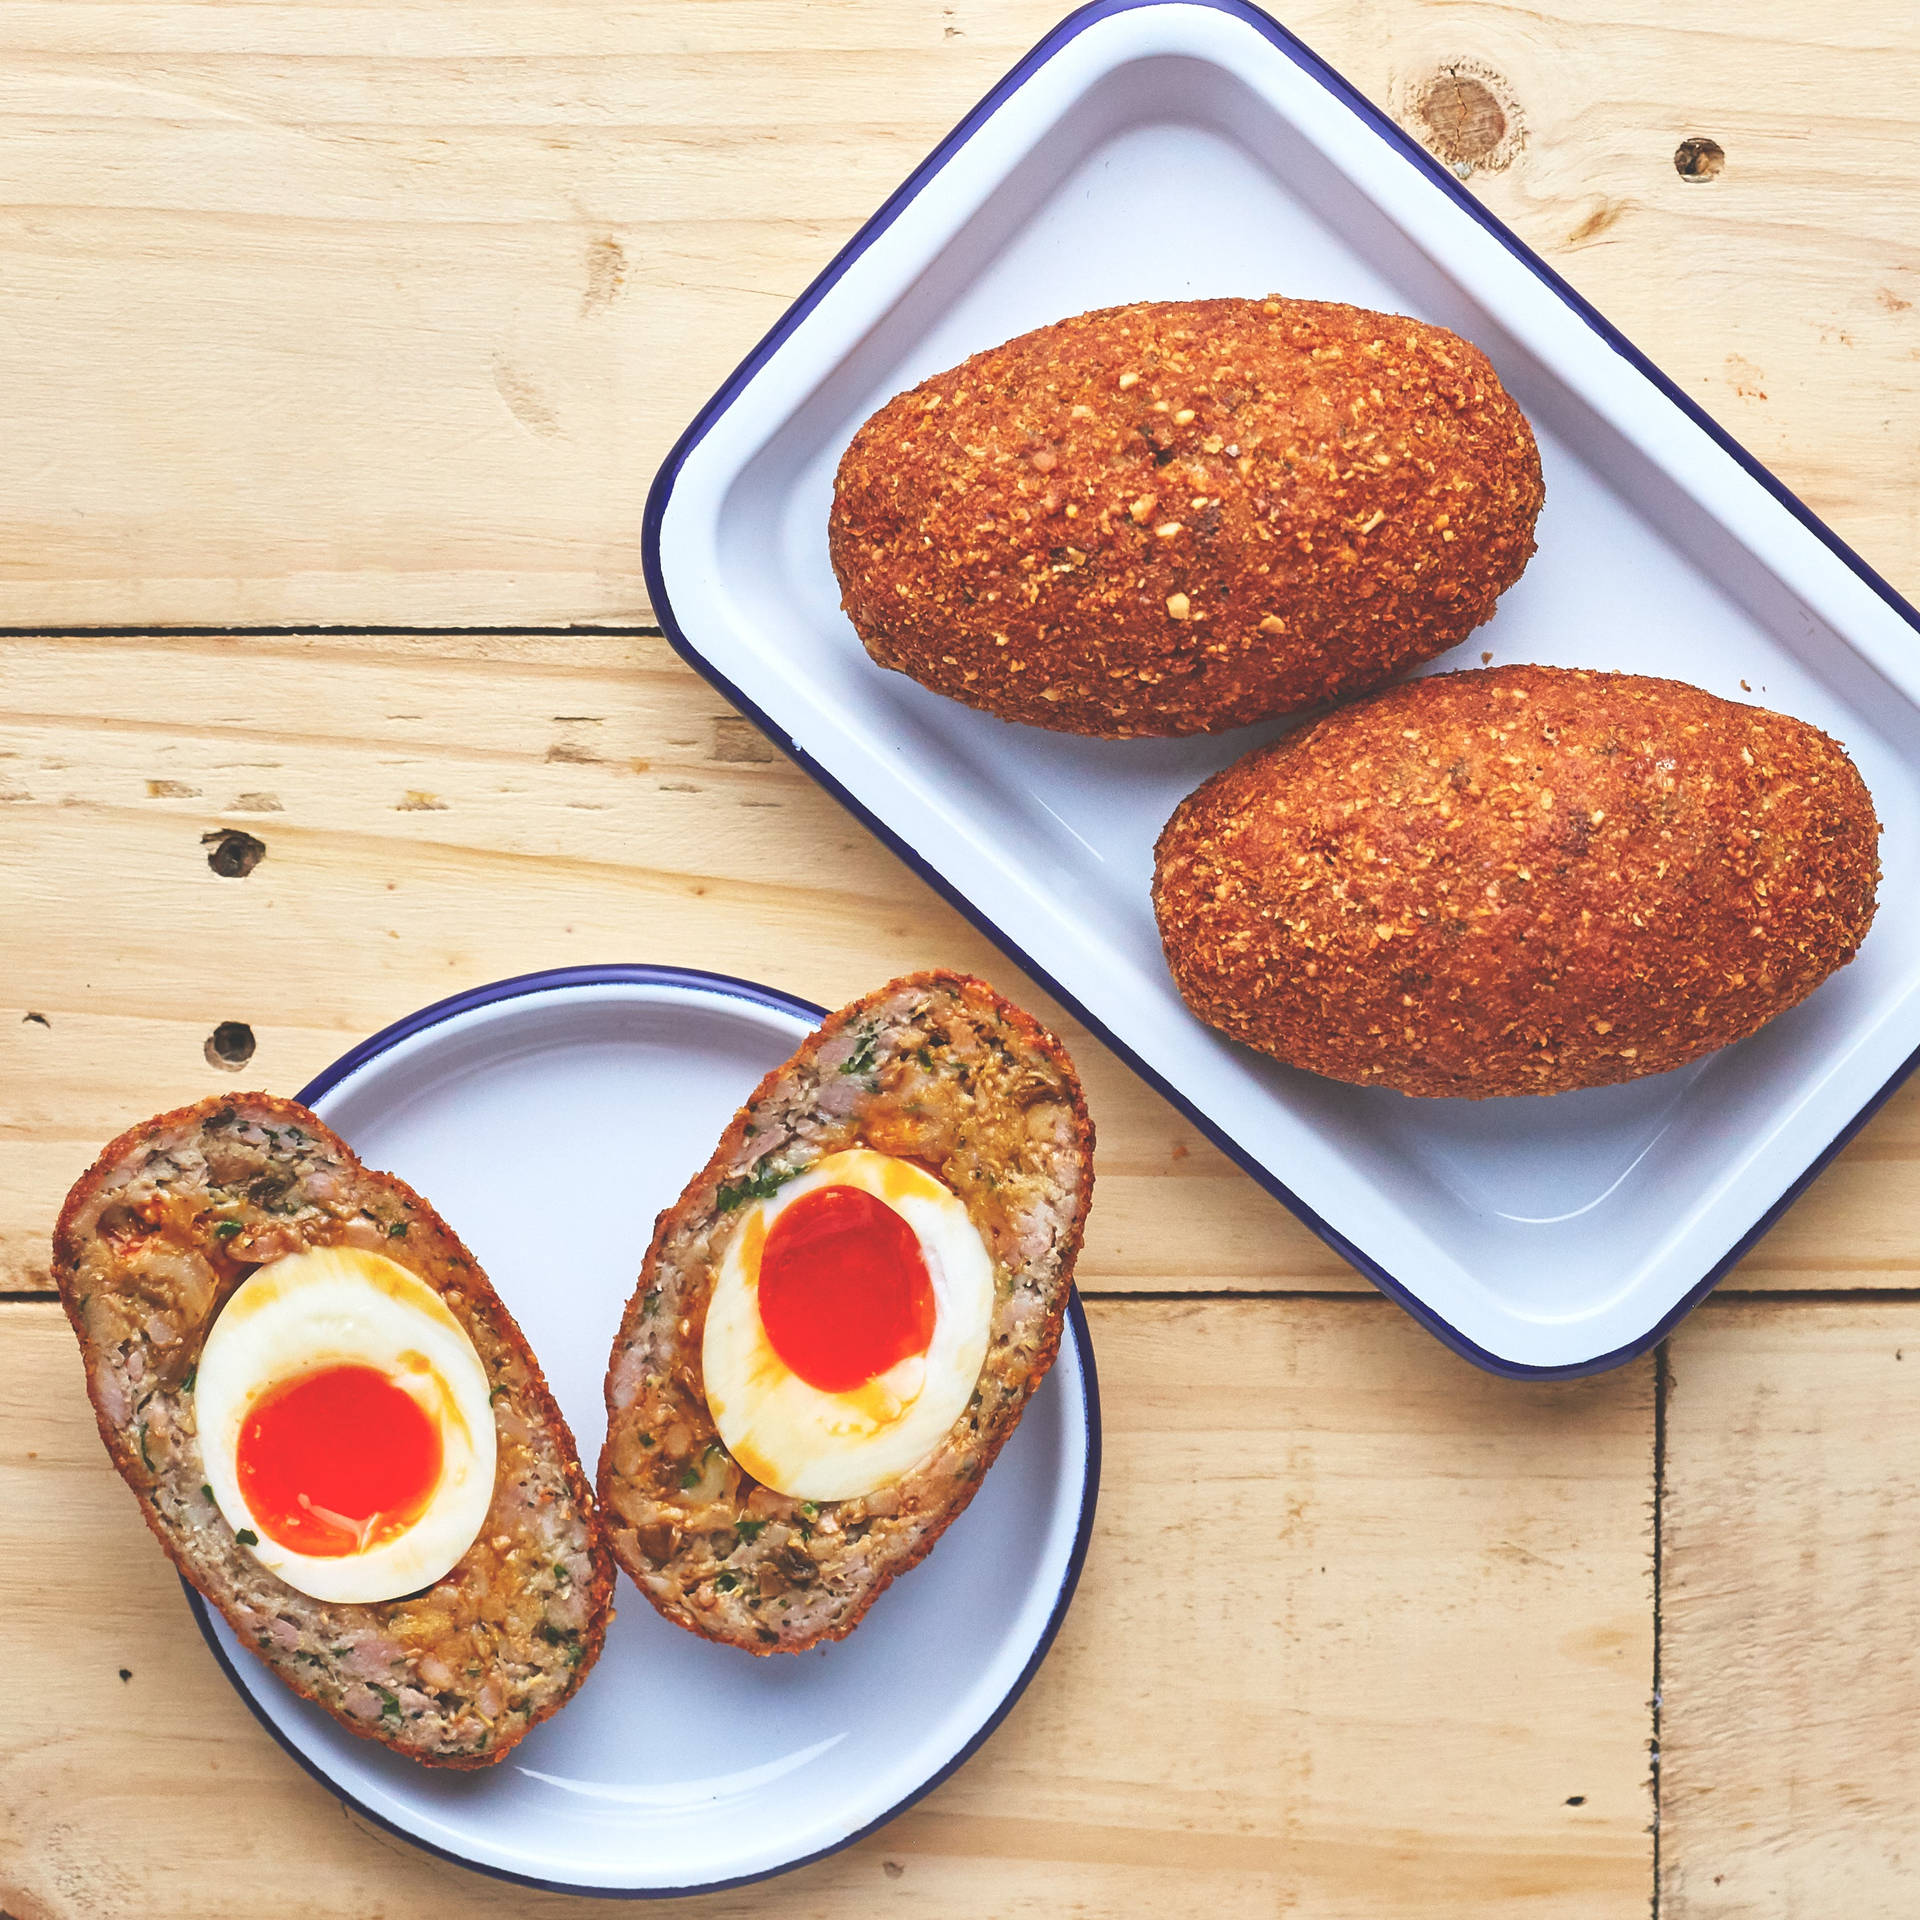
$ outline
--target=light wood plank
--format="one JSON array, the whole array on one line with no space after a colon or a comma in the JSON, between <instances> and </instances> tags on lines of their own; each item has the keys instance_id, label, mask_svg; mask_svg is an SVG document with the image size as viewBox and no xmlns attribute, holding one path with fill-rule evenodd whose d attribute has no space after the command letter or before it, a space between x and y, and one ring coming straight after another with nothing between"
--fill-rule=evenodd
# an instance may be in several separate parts
<instances>
[{"instance_id":1,"label":"light wood plank","mask_svg":"<svg viewBox=\"0 0 1920 1920\"><path fill-rule=\"evenodd\" d=\"M1912 1570L1920 1548L1920 1473L1911 1439L1920 1418L1920 1301L1878 1303L1714 1303L1673 1338L1663 1500L1661 1849L1664 1920L1905 1920L1920 1907L1920 1855L1913 1809L1920 1798L1920 1661L1913 1624Z\"/></svg>"},{"instance_id":2,"label":"light wood plank","mask_svg":"<svg viewBox=\"0 0 1920 1920\"><path fill-rule=\"evenodd\" d=\"M1907 1083L1722 1284L1726 1292L1914 1287L1920 1284L1920 1084Z\"/></svg>"},{"instance_id":3,"label":"light wood plank","mask_svg":"<svg viewBox=\"0 0 1920 1920\"><path fill-rule=\"evenodd\" d=\"M47 1231L65 1189L110 1135L149 1112L238 1082L203 1056L215 1024L243 1020L259 1041L244 1078L288 1093L364 1034L450 991L543 966L606 959L665 960L758 978L833 1005L897 972L934 963L976 968L1061 1026L1087 1079L1100 1138L1100 1182L1081 1279L1092 1290L1364 1288L1365 1283L996 953L992 946L651 636L533 634L0 638L0 1279L0 1291L45 1287ZM1920 1279L1920 1088L1901 1094L1736 1272L1733 1287L1910 1286ZM244 880L209 871L201 836L228 826L254 833L269 851Z\"/></svg>"},{"instance_id":4,"label":"light wood plank","mask_svg":"<svg viewBox=\"0 0 1920 1920\"><path fill-rule=\"evenodd\" d=\"M0 491L0 624L635 620L645 614L636 535L647 479L696 406L917 160L1058 15L1062 0L643 1L626 6L217 5L201 0L21 1L0 11L0 341L6 342L8 460ZM1900 583L1920 584L1919 455L1899 427L1920 397L1920 150L1904 133L1920 73L1920 15L1859 0L1754 0L1737 12L1599 0L1511 8L1484 0L1300 0L1287 21L1368 94L1421 125L1416 104L1461 64L1492 74L1509 110L1511 165L1472 175L1472 187ZM1718 179L1686 183L1671 162L1683 135L1715 135L1728 157Z\"/></svg>"},{"instance_id":5,"label":"light wood plank","mask_svg":"<svg viewBox=\"0 0 1920 1920\"><path fill-rule=\"evenodd\" d=\"M1090 1289L1365 1285L1006 961L991 945L687 670L658 637L579 635L0 640L0 1252L0 1290L47 1286L47 1234L63 1193L113 1132L148 1113L238 1083L291 1092L356 1040L425 1003L474 984L551 965L613 960L669 962L743 975L833 1006L917 966L976 969L1060 1028L1085 1076L1100 1138L1100 1185L1082 1277ZM245 879L210 872L202 836L225 826L247 829L268 851ZM253 1027L258 1051L238 1077L205 1060L211 1029L229 1019Z\"/></svg>"},{"instance_id":6,"label":"light wood plank","mask_svg":"<svg viewBox=\"0 0 1920 1920\"><path fill-rule=\"evenodd\" d=\"M1066 1629L1028 1694L973 1762L914 1811L853 1852L755 1890L665 1909L708 1916L961 1915L1307 1914L1337 1920L1404 1915L1639 1920L1647 1902L1652 1368L1570 1385L1513 1387L1467 1369L1381 1300L1098 1304L1092 1313L1105 1412L1106 1461L1096 1541ZM499 1887L368 1831L279 1753L219 1676L93 1431L70 1338L50 1305L0 1307L0 1598L22 1674L0 1737L0 1908L21 1920L253 1920L259 1915L559 1914L575 1904Z\"/></svg>"}]
</instances>

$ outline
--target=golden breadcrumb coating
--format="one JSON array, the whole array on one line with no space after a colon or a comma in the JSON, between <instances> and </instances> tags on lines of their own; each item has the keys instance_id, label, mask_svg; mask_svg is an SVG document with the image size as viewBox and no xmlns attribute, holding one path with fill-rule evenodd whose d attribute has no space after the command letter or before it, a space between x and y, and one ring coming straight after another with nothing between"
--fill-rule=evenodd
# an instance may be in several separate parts
<instances>
[{"instance_id":1,"label":"golden breadcrumb coating","mask_svg":"<svg viewBox=\"0 0 1920 1920\"><path fill-rule=\"evenodd\" d=\"M1675 681L1536 665L1423 678L1325 718L1225 769L1181 804L1157 843L1154 901L1169 966L1190 1007L1213 1026L1296 1067L1416 1095L1478 1097L1595 1087L1668 1070L1752 1033L1853 958L1874 916L1878 828L1871 797L1846 752L1812 725Z\"/></svg>"},{"instance_id":2,"label":"golden breadcrumb coating","mask_svg":"<svg viewBox=\"0 0 1920 1920\"><path fill-rule=\"evenodd\" d=\"M839 465L829 545L848 616L875 661L1003 718L1086 735L1173 735L1222 730L1367 690L1457 644L1486 619L1530 558L1543 485L1532 431L1479 348L1436 326L1341 304L1275 298L1143 303L1073 317L993 348L895 398L860 428Z\"/></svg>"}]
</instances>

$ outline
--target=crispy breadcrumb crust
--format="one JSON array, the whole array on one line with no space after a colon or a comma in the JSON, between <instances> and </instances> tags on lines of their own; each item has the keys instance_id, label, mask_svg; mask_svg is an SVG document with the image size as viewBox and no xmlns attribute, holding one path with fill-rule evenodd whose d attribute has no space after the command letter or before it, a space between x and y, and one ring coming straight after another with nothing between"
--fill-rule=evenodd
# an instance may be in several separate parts
<instances>
[{"instance_id":1,"label":"crispy breadcrumb crust","mask_svg":"<svg viewBox=\"0 0 1920 1920\"><path fill-rule=\"evenodd\" d=\"M354 1732L428 1765L471 1770L495 1765L532 1727L565 1704L598 1657L612 1613L613 1562L571 1434L524 1337L468 1250L429 1204L396 1177L370 1170L310 1111L285 1099L258 1093L210 1098L141 1123L113 1141L71 1191L55 1228L53 1271L85 1360L89 1394L106 1448L167 1555L278 1678ZM317 1601L283 1583L241 1545L204 1484L191 1385L206 1336L227 1298L257 1266L307 1247L355 1246L389 1256L434 1289L462 1324L492 1379L499 1458L493 1502L475 1544L434 1587L395 1600L361 1604Z\"/></svg>"},{"instance_id":2,"label":"crispy breadcrumb crust","mask_svg":"<svg viewBox=\"0 0 1920 1920\"><path fill-rule=\"evenodd\" d=\"M1431 1097L1512 1095L1601 1086L1669 1070L1752 1033L1853 958L1874 917L1879 829L1870 794L1843 748L1809 724L1672 680L1525 665L1424 678L1327 717L1231 765L1182 803L1158 840L1153 897L1168 964L1191 1009L1231 1037L1324 1076Z\"/></svg>"},{"instance_id":3,"label":"crispy breadcrumb crust","mask_svg":"<svg viewBox=\"0 0 1920 1920\"><path fill-rule=\"evenodd\" d=\"M1078 1079L1061 1043L981 980L938 970L900 979L831 1016L791 1059L768 1075L728 1128L712 1158L660 1220L609 1362L609 1428L597 1478L617 1558L661 1614L686 1629L758 1654L801 1650L850 1633L882 1591L921 1560L967 1504L1056 1355L1092 1185L1093 1130ZM859 1145L913 1160L939 1176L961 1199L993 1258L995 1302L987 1355L971 1405L928 1459L899 1481L862 1498L801 1502L756 1482L726 1453L706 1403L701 1354L714 1274L749 1200L762 1197L827 1155Z\"/></svg>"},{"instance_id":4,"label":"crispy breadcrumb crust","mask_svg":"<svg viewBox=\"0 0 1920 1920\"><path fill-rule=\"evenodd\" d=\"M1080 314L988 350L894 398L857 431L838 468L828 538L845 610L872 658L942 693L1010 720L1082 734L1125 736L1214 732L1365 691L1461 642L1525 568L1544 491L1532 430L1478 347L1437 326L1346 305L1278 298L1146 303Z\"/></svg>"}]
</instances>

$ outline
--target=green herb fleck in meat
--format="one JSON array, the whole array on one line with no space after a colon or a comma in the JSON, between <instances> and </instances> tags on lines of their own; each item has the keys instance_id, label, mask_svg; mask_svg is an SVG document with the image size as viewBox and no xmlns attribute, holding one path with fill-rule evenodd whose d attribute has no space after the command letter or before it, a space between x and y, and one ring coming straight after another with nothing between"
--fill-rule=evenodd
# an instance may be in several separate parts
<instances>
[{"instance_id":1,"label":"green herb fleck in meat","mask_svg":"<svg viewBox=\"0 0 1920 1920\"><path fill-rule=\"evenodd\" d=\"M764 1529L766 1522L742 1517L734 1522L735 1530L743 1543L752 1544Z\"/></svg>"},{"instance_id":2,"label":"green herb fleck in meat","mask_svg":"<svg viewBox=\"0 0 1920 1920\"><path fill-rule=\"evenodd\" d=\"M716 1192L716 1207L720 1213L729 1212L748 1202L766 1198L798 1174L798 1169L765 1166L744 1181L721 1185Z\"/></svg>"},{"instance_id":3,"label":"green herb fleck in meat","mask_svg":"<svg viewBox=\"0 0 1920 1920\"><path fill-rule=\"evenodd\" d=\"M258 1535L251 1529L243 1528L237 1531L235 1537L238 1543L249 1548L257 1547L259 1543Z\"/></svg>"},{"instance_id":4,"label":"green herb fleck in meat","mask_svg":"<svg viewBox=\"0 0 1920 1920\"><path fill-rule=\"evenodd\" d=\"M406 1221L400 1221L389 1226L387 1232L388 1238L404 1238L408 1235L410 1223Z\"/></svg>"},{"instance_id":5,"label":"green herb fleck in meat","mask_svg":"<svg viewBox=\"0 0 1920 1920\"><path fill-rule=\"evenodd\" d=\"M222 1220L215 1224L212 1230L215 1238L223 1242L236 1237L244 1231L244 1223L236 1220Z\"/></svg>"},{"instance_id":6,"label":"green herb fleck in meat","mask_svg":"<svg viewBox=\"0 0 1920 1920\"><path fill-rule=\"evenodd\" d=\"M859 1030L859 1043L855 1050L842 1064L840 1070L843 1075L863 1075L869 1073L874 1065L880 1042L877 1026L870 1025Z\"/></svg>"}]
</instances>

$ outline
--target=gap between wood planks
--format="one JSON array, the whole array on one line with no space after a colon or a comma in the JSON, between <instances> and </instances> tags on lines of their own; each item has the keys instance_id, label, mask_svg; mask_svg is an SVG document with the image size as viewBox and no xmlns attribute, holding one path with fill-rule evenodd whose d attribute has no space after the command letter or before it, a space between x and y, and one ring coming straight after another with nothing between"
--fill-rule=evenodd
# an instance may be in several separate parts
<instances>
[{"instance_id":1,"label":"gap between wood planks","mask_svg":"<svg viewBox=\"0 0 1920 1920\"><path fill-rule=\"evenodd\" d=\"M1182 1289L1080 1288L1085 1298L1105 1301L1169 1304L1254 1300L1305 1301L1367 1306L1394 1305L1385 1296L1370 1288L1249 1287L1186 1288ZM1920 1302L1920 1288L1805 1290L1727 1288L1712 1295L1695 1311L1708 1311L1727 1304L1879 1305ZM0 1305L46 1303L58 1298L56 1286L0 1290ZM1666 1346L1664 1339L1655 1350L1657 1364L1664 1367Z\"/></svg>"}]
</instances>

